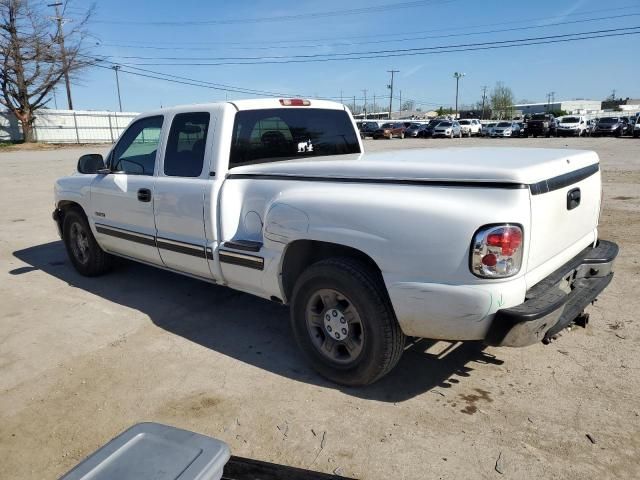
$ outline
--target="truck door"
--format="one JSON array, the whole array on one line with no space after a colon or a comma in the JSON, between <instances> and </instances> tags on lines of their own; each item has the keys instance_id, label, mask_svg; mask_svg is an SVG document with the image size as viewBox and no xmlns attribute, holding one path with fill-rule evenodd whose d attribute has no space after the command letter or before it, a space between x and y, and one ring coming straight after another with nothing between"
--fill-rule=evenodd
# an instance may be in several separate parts
<instances>
[{"instance_id":1,"label":"truck door","mask_svg":"<svg viewBox=\"0 0 640 480\"><path fill-rule=\"evenodd\" d=\"M160 142L163 120L163 116L154 116L140 119L131 124L111 152L108 162L112 173L97 176L91 186L91 211L87 213L94 223L96 236L101 246L108 251L155 264L162 264L155 242L156 231L153 212L154 202L155 172Z\"/></svg>"},{"instance_id":2,"label":"truck door","mask_svg":"<svg viewBox=\"0 0 640 480\"><path fill-rule=\"evenodd\" d=\"M177 113L173 118L166 143L162 165L157 177L154 196L154 209L157 232L157 245L163 262L169 268L207 279L213 279L209 266L206 253L207 241L205 230L205 196L210 185L208 162L204 161L211 148L207 139L212 137L214 123L209 112Z\"/></svg>"}]
</instances>

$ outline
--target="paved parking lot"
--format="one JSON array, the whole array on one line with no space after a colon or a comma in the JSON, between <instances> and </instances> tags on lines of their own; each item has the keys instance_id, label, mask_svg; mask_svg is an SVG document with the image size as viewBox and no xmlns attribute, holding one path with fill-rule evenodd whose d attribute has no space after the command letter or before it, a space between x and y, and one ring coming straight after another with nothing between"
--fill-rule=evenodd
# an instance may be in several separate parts
<instances>
[{"instance_id":1,"label":"paved parking lot","mask_svg":"<svg viewBox=\"0 0 640 480\"><path fill-rule=\"evenodd\" d=\"M423 340L411 345L393 373L370 388L346 389L324 382L307 367L291 339L286 308L241 293L124 261L113 273L100 278L84 279L71 268L51 220L53 179L73 171L78 155L107 147L69 148L38 151L7 151L0 153L0 260L0 479L56 478L125 428L139 421L159 421L217 437L230 444L233 454L365 479L553 478L564 479L640 478L640 328L637 321L640 300L640 140L607 138L465 139L456 140L365 140L367 150L469 146L523 146L595 149L600 154L604 172L604 208L601 220L601 236L618 242L622 248L612 286L592 308L589 328L574 330L549 346L538 345L523 349L484 348L476 343L455 344Z\"/></svg>"}]
</instances>

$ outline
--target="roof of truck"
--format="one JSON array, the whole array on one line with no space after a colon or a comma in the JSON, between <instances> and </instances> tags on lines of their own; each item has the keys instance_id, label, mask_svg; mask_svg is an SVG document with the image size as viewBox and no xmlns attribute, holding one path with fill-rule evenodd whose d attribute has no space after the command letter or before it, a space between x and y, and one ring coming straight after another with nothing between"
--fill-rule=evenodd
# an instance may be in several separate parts
<instances>
[{"instance_id":1,"label":"roof of truck","mask_svg":"<svg viewBox=\"0 0 640 480\"><path fill-rule=\"evenodd\" d=\"M280 100L290 100L292 97L282 97L280 98L269 98L251 99L228 101L180 105L165 107L152 111L144 112L140 116L145 117L163 114L199 111L208 111L217 110L227 105L232 105L237 111L248 110L263 109L286 108L297 108L301 109L316 108L339 110L347 109L344 105L338 102L314 99L302 99L308 101L310 105L304 106L292 106L282 105Z\"/></svg>"}]
</instances>

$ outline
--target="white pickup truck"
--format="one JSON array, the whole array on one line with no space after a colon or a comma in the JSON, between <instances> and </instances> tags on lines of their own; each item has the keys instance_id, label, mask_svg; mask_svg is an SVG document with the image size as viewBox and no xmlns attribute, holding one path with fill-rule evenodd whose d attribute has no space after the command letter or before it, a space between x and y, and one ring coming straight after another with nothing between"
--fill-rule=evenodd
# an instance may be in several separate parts
<instances>
[{"instance_id":1,"label":"white pickup truck","mask_svg":"<svg viewBox=\"0 0 640 480\"><path fill-rule=\"evenodd\" d=\"M290 305L291 323L297 343L320 374L343 385L363 385L376 381L397 365L407 336L452 340L482 340L496 346L523 346L550 339L573 322L610 282L617 245L598 239L597 230L601 201L601 180L598 155L585 151L509 148L418 149L365 154L353 119L344 105L319 100L263 99L168 108L138 116L124 132L104 160L101 155L85 155L78 161L78 172L56 181L54 217L73 266L83 275L94 276L108 271L114 254Z\"/></svg>"}]
</instances>

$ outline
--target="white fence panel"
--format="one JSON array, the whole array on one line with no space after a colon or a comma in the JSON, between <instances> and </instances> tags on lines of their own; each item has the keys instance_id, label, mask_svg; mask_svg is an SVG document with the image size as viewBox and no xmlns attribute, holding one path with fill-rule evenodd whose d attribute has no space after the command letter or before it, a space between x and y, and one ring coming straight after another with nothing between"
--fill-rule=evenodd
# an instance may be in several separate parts
<instances>
[{"instance_id":1,"label":"white fence panel","mask_svg":"<svg viewBox=\"0 0 640 480\"><path fill-rule=\"evenodd\" d=\"M47 143L107 143L115 141L129 124L138 114L133 112L86 111L54 110L46 109L38 111L35 116L34 127L34 134L37 141ZM9 140L18 141L22 139L21 129L17 120L13 114L6 112L0 112L0 140L8 141Z\"/></svg>"}]
</instances>

